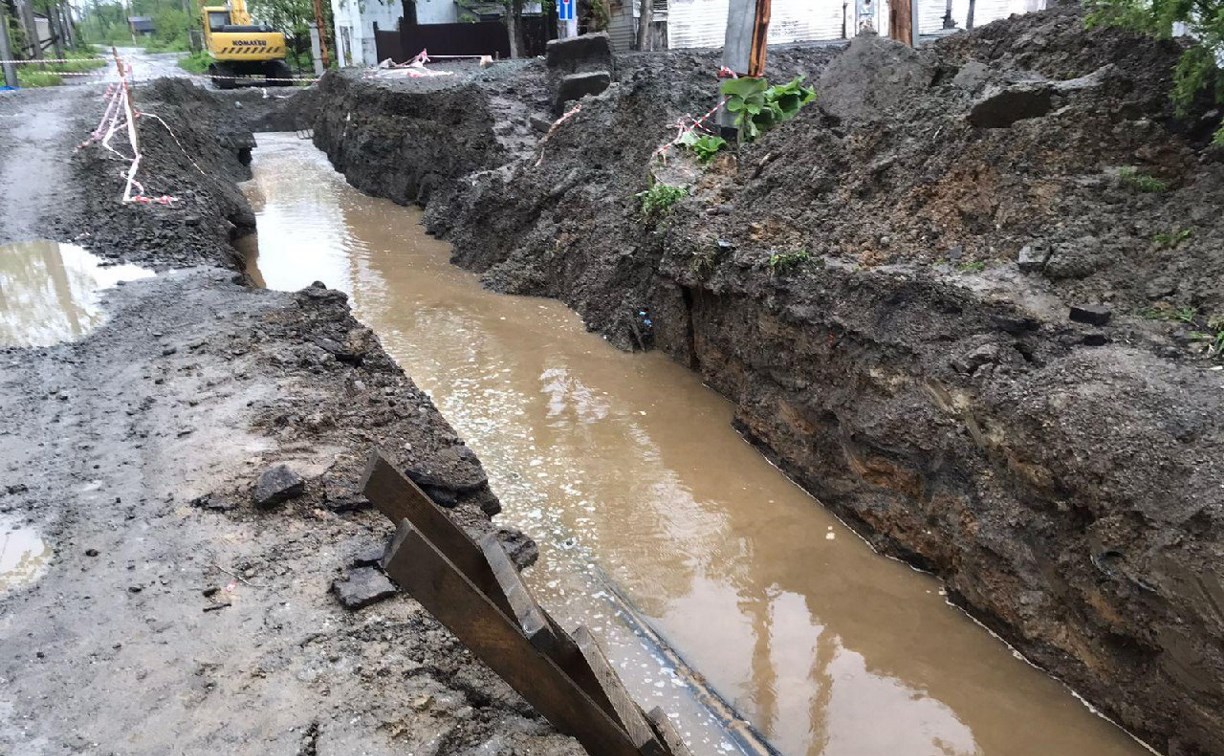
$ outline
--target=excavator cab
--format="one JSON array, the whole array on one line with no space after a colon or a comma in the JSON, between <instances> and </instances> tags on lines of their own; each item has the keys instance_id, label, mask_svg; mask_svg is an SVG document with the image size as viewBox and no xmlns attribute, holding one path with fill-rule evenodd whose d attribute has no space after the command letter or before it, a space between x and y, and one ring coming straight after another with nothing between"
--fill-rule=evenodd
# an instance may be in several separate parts
<instances>
[{"instance_id":1,"label":"excavator cab","mask_svg":"<svg viewBox=\"0 0 1224 756\"><path fill-rule=\"evenodd\" d=\"M213 60L209 67L209 73L217 89L230 89L245 83L279 86L290 86L291 70L286 62L286 37L268 26L254 23L247 9L245 0L231 0L226 6L206 6L201 9L205 46Z\"/></svg>"}]
</instances>

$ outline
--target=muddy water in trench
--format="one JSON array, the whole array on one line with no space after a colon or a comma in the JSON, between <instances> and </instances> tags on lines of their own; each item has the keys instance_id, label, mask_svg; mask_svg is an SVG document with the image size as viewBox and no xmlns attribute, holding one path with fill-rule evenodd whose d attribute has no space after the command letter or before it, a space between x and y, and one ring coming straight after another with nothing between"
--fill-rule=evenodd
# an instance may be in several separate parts
<instances>
[{"instance_id":1,"label":"muddy water in trench","mask_svg":"<svg viewBox=\"0 0 1224 756\"><path fill-rule=\"evenodd\" d=\"M1127 735L1093 714L1060 685L1028 665L944 601L937 582L873 552L731 431L732 408L690 373L659 354L623 354L583 329L578 317L556 302L483 292L474 276L448 265L448 247L422 233L416 212L350 189L315 148L291 135L261 134L250 193L259 222L258 266L268 287L292 290L318 280L350 293L356 316L378 333L389 351L436 403L485 464L508 520L537 537L543 556L528 578L541 601L568 626L584 622L597 631L638 699L674 712L700 754L735 750L692 704L689 686L623 623L606 599L612 584L784 754L1118 754L1143 752Z\"/></svg>"}]
</instances>

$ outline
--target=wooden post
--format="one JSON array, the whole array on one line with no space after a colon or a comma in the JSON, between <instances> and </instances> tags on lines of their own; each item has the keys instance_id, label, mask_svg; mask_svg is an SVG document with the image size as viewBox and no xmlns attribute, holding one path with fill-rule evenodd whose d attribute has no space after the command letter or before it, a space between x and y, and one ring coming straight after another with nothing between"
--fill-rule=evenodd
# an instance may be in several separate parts
<instances>
[{"instance_id":1,"label":"wooden post","mask_svg":"<svg viewBox=\"0 0 1224 756\"><path fill-rule=\"evenodd\" d=\"M328 68L330 63L326 37L326 27L324 23L324 15L322 7L321 0L314 0L313 4L315 17L315 23L318 30L322 63L324 69Z\"/></svg>"},{"instance_id":2,"label":"wooden post","mask_svg":"<svg viewBox=\"0 0 1224 756\"><path fill-rule=\"evenodd\" d=\"M889 38L912 46L913 22L911 0L889 0Z\"/></svg>"},{"instance_id":3,"label":"wooden post","mask_svg":"<svg viewBox=\"0 0 1224 756\"><path fill-rule=\"evenodd\" d=\"M13 54L10 44L6 5L0 1L0 60L6 61L0 65L3 69L5 85L14 88L19 86Z\"/></svg>"},{"instance_id":4,"label":"wooden post","mask_svg":"<svg viewBox=\"0 0 1224 756\"><path fill-rule=\"evenodd\" d=\"M33 0L17 0L18 7L26 33L26 38L31 48L30 58L36 60L42 60L44 56L33 7Z\"/></svg>"}]
</instances>

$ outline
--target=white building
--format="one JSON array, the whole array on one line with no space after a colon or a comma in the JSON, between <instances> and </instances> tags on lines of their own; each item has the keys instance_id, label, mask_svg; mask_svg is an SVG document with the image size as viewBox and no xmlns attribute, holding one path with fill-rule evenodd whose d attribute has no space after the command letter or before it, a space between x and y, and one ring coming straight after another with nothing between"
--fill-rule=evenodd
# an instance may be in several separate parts
<instances>
[{"instance_id":1,"label":"white building","mask_svg":"<svg viewBox=\"0 0 1224 756\"><path fill-rule=\"evenodd\" d=\"M404 12L404 4L399 0L330 0L335 23L334 38L335 54L340 66L359 66L374 65L378 63L374 29L385 31L397 30ZM452 23L457 21L457 6L454 0L416 0L417 21L421 24Z\"/></svg>"},{"instance_id":2,"label":"white building","mask_svg":"<svg viewBox=\"0 0 1224 756\"><path fill-rule=\"evenodd\" d=\"M772 0L768 42L774 44L803 41L835 40L854 35L855 0ZM729 0L655 0L653 10L654 21L667 20L668 48L722 47ZM975 0L974 25L979 26L1014 14L1038 10L1045 7L1045 0ZM628 50L633 46L639 0L620 0L619 4L613 2L613 12L609 32L616 50ZM921 34L934 34L942 31L947 11L947 0L919 0L919 30ZM958 29L966 29L969 0L952 0L952 17ZM877 0L876 4L876 30L887 36L889 8L887 0Z\"/></svg>"}]
</instances>

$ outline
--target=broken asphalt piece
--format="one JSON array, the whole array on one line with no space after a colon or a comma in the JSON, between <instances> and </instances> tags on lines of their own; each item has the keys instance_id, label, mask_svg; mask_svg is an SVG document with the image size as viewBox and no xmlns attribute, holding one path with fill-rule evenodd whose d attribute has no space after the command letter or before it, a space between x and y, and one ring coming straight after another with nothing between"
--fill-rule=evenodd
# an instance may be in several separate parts
<instances>
[{"instance_id":1,"label":"broken asphalt piece","mask_svg":"<svg viewBox=\"0 0 1224 756\"><path fill-rule=\"evenodd\" d=\"M294 472L282 463L266 470L260 475L252 495L257 506L266 507L275 505L301 495L305 488L305 483L301 476Z\"/></svg>"},{"instance_id":2,"label":"broken asphalt piece","mask_svg":"<svg viewBox=\"0 0 1224 756\"><path fill-rule=\"evenodd\" d=\"M969 124L981 128L1007 128L1018 121L1044 116L1053 109L1054 88L1049 82L1022 82L1005 87L991 87L973 106L968 115Z\"/></svg>"},{"instance_id":3,"label":"broken asphalt piece","mask_svg":"<svg viewBox=\"0 0 1224 756\"><path fill-rule=\"evenodd\" d=\"M332 591L344 607L355 610L363 608L395 595L398 591L388 578L373 567L358 567L350 570L346 578L335 580L332 585Z\"/></svg>"},{"instance_id":4,"label":"broken asphalt piece","mask_svg":"<svg viewBox=\"0 0 1224 756\"><path fill-rule=\"evenodd\" d=\"M1030 245L1026 245L1018 251L1017 260L1020 271L1026 273L1037 272L1043 269L1049 257L1049 253L1036 250Z\"/></svg>"},{"instance_id":5,"label":"broken asphalt piece","mask_svg":"<svg viewBox=\"0 0 1224 756\"><path fill-rule=\"evenodd\" d=\"M1091 346L1101 346L1106 344L1108 340L1105 334L1100 332L1092 332L1084 335L1082 342L1084 345Z\"/></svg>"},{"instance_id":6,"label":"broken asphalt piece","mask_svg":"<svg viewBox=\"0 0 1224 756\"><path fill-rule=\"evenodd\" d=\"M545 62L547 67L563 73L573 73L581 71L600 70L612 71L614 64L612 46L609 35L603 31L574 37L552 40L546 43Z\"/></svg>"},{"instance_id":7,"label":"broken asphalt piece","mask_svg":"<svg viewBox=\"0 0 1224 756\"><path fill-rule=\"evenodd\" d=\"M562 78L557 87L556 95L554 99L554 112L558 115L562 114L565 104L571 101L578 100L587 95L598 95L607 89L611 81L611 77L609 71L593 71L567 75Z\"/></svg>"},{"instance_id":8,"label":"broken asphalt piece","mask_svg":"<svg viewBox=\"0 0 1224 756\"><path fill-rule=\"evenodd\" d=\"M1070 307L1070 319L1075 322L1098 326L1103 326L1109 323L1111 316L1111 311L1107 308L1100 306L1096 306L1083 305Z\"/></svg>"},{"instance_id":9,"label":"broken asphalt piece","mask_svg":"<svg viewBox=\"0 0 1224 756\"><path fill-rule=\"evenodd\" d=\"M380 565L387 549L385 544L372 544L361 549L352 560L352 567L371 567L376 565Z\"/></svg>"},{"instance_id":10,"label":"broken asphalt piece","mask_svg":"<svg viewBox=\"0 0 1224 756\"><path fill-rule=\"evenodd\" d=\"M346 364L359 365L363 362L364 353L353 350L331 339L324 337L317 337L312 340L316 345L333 355L339 361Z\"/></svg>"}]
</instances>

